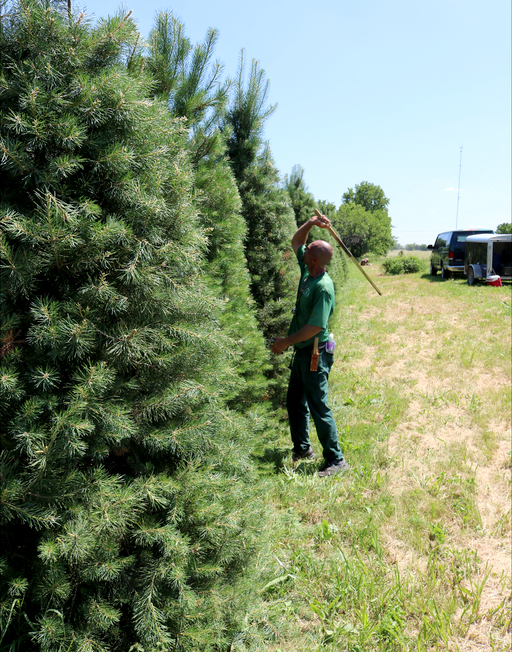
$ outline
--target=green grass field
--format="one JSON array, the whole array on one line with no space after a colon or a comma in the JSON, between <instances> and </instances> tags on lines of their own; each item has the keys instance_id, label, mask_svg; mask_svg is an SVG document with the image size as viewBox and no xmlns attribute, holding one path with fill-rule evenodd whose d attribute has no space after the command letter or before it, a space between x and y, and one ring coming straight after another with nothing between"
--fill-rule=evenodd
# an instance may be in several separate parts
<instances>
[{"instance_id":1,"label":"green grass field","mask_svg":"<svg viewBox=\"0 0 512 652\"><path fill-rule=\"evenodd\" d=\"M293 465L285 418L262 444L261 485L274 517L268 524L273 571L264 591L265 603L261 618L275 639L265 648L274 652L329 650L345 651L446 650L503 652L510 649L510 629L511 363L511 287L467 286L464 278L448 280L427 276L427 258L424 273L385 277L378 261L366 269L384 295L379 296L352 264L348 285L338 294L334 330L337 343L336 360L330 380L330 403L336 417L343 449L352 469L346 476L319 479L317 461ZM261 560L263 574L269 572L268 561ZM313 425L312 444L320 453Z\"/></svg>"}]
</instances>

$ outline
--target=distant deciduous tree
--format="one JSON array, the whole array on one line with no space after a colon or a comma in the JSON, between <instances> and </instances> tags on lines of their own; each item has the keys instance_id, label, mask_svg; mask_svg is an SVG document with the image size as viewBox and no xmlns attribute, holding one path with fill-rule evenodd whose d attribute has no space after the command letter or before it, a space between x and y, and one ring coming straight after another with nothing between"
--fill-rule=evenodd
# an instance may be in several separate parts
<instances>
[{"instance_id":1,"label":"distant deciduous tree","mask_svg":"<svg viewBox=\"0 0 512 652\"><path fill-rule=\"evenodd\" d=\"M508 222L510 223L503 223L499 224L496 228L496 233L499 234L512 234L512 223Z\"/></svg>"},{"instance_id":2,"label":"distant deciduous tree","mask_svg":"<svg viewBox=\"0 0 512 652\"><path fill-rule=\"evenodd\" d=\"M380 187L367 182L355 186L355 190L349 189L343 196L343 202L337 212L334 223L347 247L355 257L360 257L366 254L371 253L378 255L384 255L396 244L391 232L392 227L387 208L389 201Z\"/></svg>"},{"instance_id":3,"label":"distant deciduous tree","mask_svg":"<svg viewBox=\"0 0 512 652\"><path fill-rule=\"evenodd\" d=\"M389 199L385 195L383 189L379 186L365 181L355 185L355 189L349 189L343 194L342 199L344 204L353 203L363 206L365 210L372 213L376 211L383 210L387 212L389 203Z\"/></svg>"},{"instance_id":4,"label":"distant deciduous tree","mask_svg":"<svg viewBox=\"0 0 512 652\"><path fill-rule=\"evenodd\" d=\"M426 251L429 247L425 244L410 243L405 245L404 249L408 251Z\"/></svg>"}]
</instances>

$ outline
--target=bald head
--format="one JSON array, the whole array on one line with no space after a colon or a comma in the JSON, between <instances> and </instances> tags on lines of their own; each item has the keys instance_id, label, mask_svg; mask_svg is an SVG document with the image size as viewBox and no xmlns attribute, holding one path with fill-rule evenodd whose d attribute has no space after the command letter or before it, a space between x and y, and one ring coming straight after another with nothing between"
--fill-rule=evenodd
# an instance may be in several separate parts
<instances>
[{"instance_id":1,"label":"bald head","mask_svg":"<svg viewBox=\"0 0 512 652\"><path fill-rule=\"evenodd\" d=\"M316 257L318 260L318 265L323 268L328 265L332 257L333 253L333 249L331 245L327 242L322 240L317 240L308 245L308 251L312 257Z\"/></svg>"}]
</instances>

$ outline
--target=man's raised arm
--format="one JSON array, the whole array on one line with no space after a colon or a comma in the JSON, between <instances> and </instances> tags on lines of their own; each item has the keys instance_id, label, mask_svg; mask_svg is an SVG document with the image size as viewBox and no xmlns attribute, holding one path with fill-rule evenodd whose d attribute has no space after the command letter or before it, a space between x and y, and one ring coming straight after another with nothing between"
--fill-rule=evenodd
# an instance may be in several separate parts
<instances>
[{"instance_id":1,"label":"man's raised arm","mask_svg":"<svg viewBox=\"0 0 512 652\"><path fill-rule=\"evenodd\" d=\"M294 235L291 242L294 252L297 253L298 249L305 244L309 233L312 227L315 226L325 229L331 224L330 220L325 216L317 217L317 215L313 216L298 229Z\"/></svg>"}]
</instances>

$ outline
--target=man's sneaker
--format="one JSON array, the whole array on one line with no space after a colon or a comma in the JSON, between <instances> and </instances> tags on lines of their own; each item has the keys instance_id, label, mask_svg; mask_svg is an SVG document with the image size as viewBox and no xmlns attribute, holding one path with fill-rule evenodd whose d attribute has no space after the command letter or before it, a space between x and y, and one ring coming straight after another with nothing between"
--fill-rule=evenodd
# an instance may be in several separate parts
<instances>
[{"instance_id":1,"label":"man's sneaker","mask_svg":"<svg viewBox=\"0 0 512 652\"><path fill-rule=\"evenodd\" d=\"M311 446L305 451L299 451L293 450L293 461L306 460L314 460L316 456L312 447Z\"/></svg>"},{"instance_id":2,"label":"man's sneaker","mask_svg":"<svg viewBox=\"0 0 512 652\"><path fill-rule=\"evenodd\" d=\"M319 477L324 477L344 472L350 469L350 465L346 461L343 457L344 459L332 462L326 462L325 466L318 473Z\"/></svg>"}]
</instances>

